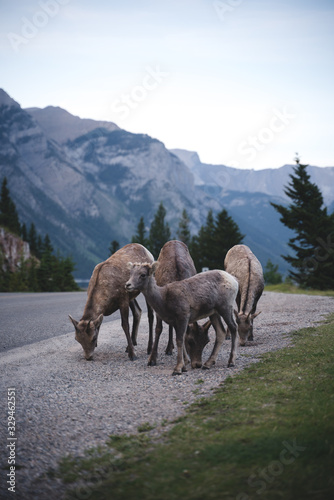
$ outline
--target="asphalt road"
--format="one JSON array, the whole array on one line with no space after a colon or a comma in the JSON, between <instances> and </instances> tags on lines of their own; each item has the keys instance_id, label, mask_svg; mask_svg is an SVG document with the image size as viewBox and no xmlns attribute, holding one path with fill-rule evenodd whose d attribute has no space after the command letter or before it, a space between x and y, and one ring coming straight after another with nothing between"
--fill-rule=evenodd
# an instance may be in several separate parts
<instances>
[{"instance_id":1,"label":"asphalt road","mask_svg":"<svg viewBox=\"0 0 334 500\"><path fill-rule=\"evenodd\" d=\"M69 320L68 314L78 320L81 318L84 308L87 296L87 292L69 292L67 293L4 293L0 294L0 351L4 352L11 349L66 334L72 334L74 337L74 329ZM104 318L104 322L120 320L120 315L118 310L113 315ZM146 311L146 304L141 294L137 299L143 311ZM132 319L130 321L132 325Z\"/></svg>"}]
</instances>

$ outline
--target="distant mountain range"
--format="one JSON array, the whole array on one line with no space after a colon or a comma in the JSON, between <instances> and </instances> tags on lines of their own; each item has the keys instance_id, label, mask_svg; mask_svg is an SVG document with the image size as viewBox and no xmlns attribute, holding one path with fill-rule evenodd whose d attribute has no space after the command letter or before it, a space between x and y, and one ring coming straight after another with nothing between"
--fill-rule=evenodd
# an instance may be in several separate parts
<instances>
[{"instance_id":1,"label":"distant mountain range","mask_svg":"<svg viewBox=\"0 0 334 500\"><path fill-rule=\"evenodd\" d=\"M144 216L148 228L161 200L167 211L167 219L175 236L182 210L186 208L191 220L191 229L194 234L205 221L209 208L216 212L225 207L246 236L245 240L264 265L269 258L280 266L281 273L286 271L286 263L279 255L288 253L287 241L291 234L279 221L278 215L269 202L288 203L282 188L289 182L292 165L286 165L278 169L254 170L240 170L222 165L209 165L201 163L197 153L181 150L167 150L162 142L147 135L129 133L113 123L79 118L58 107L22 109L7 93L0 89L0 178L7 177L11 195L17 207L21 221L29 225L33 221L41 234L48 233L55 247L66 255L71 254L77 266L76 277L89 278L95 264L107 258L109 243L115 239L122 245L128 243L135 232L140 217ZM333 211L334 205L334 167L308 167L312 178L322 191L326 205Z\"/></svg>"}]
</instances>

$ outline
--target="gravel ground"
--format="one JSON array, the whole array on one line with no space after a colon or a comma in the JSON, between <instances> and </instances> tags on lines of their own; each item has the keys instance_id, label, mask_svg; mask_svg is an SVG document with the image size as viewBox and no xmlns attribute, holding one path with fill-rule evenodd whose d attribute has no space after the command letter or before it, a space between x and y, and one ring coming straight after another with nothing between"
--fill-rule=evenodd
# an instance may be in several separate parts
<instances>
[{"instance_id":1,"label":"gravel ground","mask_svg":"<svg viewBox=\"0 0 334 500\"><path fill-rule=\"evenodd\" d=\"M148 368L146 349L148 336L147 316L143 314L138 337L137 360L131 363L125 352L126 343L125 336L118 321L102 324L98 345L92 362L85 361L81 346L74 341L74 333L22 347L0 354L2 410L1 425L1 443L7 443L7 389L15 386L16 398L16 498L20 500L50 500L63 498L62 484L43 475L50 468L56 468L58 459L67 454L82 455L85 449L105 443L110 434L136 433L139 425L149 423L156 428L151 432L154 437L166 429L165 421L171 421L184 413L185 408L197 398L206 397L230 375L259 360L261 354L284 347L291 342L290 332L317 324L328 314L334 311L334 300L327 297L283 294L267 292L261 297L258 308L263 313L255 320L254 341L239 349L235 368L226 369L231 341L225 341L215 366L210 371L193 370L176 377L171 375L177 355L165 356L164 352L168 338L166 325L160 340L160 352L157 366ZM7 491L6 466L9 452L2 444L1 461L1 498L13 498L13 494ZM214 332L210 329L211 341L205 349L203 359L207 358L213 346ZM205 381L198 385L199 378Z\"/></svg>"}]
</instances>

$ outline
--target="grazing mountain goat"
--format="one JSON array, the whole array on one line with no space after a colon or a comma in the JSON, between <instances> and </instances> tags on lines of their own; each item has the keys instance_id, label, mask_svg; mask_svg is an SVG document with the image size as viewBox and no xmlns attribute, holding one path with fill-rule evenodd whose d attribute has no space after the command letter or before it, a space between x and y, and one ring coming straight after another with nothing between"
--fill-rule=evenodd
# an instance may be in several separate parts
<instances>
[{"instance_id":1,"label":"grazing mountain goat","mask_svg":"<svg viewBox=\"0 0 334 500\"><path fill-rule=\"evenodd\" d=\"M155 274L155 279L158 286L162 286L175 281L179 281L190 277L196 274L196 268L187 247L182 241L173 240L166 243L161 250L157 261L159 265L157 267ZM148 366L155 366L157 359L157 353L160 336L162 332L162 319L157 315L156 322L155 339L151 355L148 362ZM167 347L165 351L167 355L171 355L174 347L173 342L173 326L169 324L169 339Z\"/></svg>"},{"instance_id":2,"label":"grazing mountain goat","mask_svg":"<svg viewBox=\"0 0 334 500\"><path fill-rule=\"evenodd\" d=\"M207 363L208 367L214 364L225 335L218 322L215 321L217 313L222 316L231 331L232 343L228 366L234 366L236 351L236 342L237 326L233 313L233 306L238 290L238 282L230 275L224 271L216 270L204 272L183 280L174 282L161 287L158 286L153 275L158 262L152 264L148 263L142 264L129 262L130 277L126 285L127 290L131 292L138 290L143 293L147 301L163 321L174 327L176 332L177 354L177 362L172 375L180 374L186 370L183 353L184 339L188 324L209 316L216 330L216 341L210 357Z\"/></svg>"},{"instance_id":3,"label":"grazing mountain goat","mask_svg":"<svg viewBox=\"0 0 334 500\"><path fill-rule=\"evenodd\" d=\"M135 243L124 246L105 261L96 266L90 280L87 292L87 299L82 318L79 322L69 317L75 328L75 338L82 346L87 360L91 359L96 346L100 327L104 316L108 316L120 309L122 327L126 335L128 347L127 346L128 355L131 360L135 359L134 345L138 345L136 341L141 314L141 310L135 298L139 295L139 291L128 292L125 288L125 284L129 278L128 262L135 259L140 262L153 262L153 257L147 249L140 244ZM148 351L151 352L153 336L153 311L148 304L149 332L149 340ZM129 306L133 315L133 324L131 338L129 328Z\"/></svg>"},{"instance_id":4,"label":"grazing mountain goat","mask_svg":"<svg viewBox=\"0 0 334 500\"><path fill-rule=\"evenodd\" d=\"M256 313L257 304L262 294L264 287L263 271L260 262L248 247L244 245L235 245L227 253L225 258L224 265L225 270L236 278L239 284L239 291L237 297L238 312L236 314L238 326L238 331L240 339L240 345L244 347L246 340L253 340L253 321L255 317L259 315L261 311Z\"/></svg>"}]
</instances>

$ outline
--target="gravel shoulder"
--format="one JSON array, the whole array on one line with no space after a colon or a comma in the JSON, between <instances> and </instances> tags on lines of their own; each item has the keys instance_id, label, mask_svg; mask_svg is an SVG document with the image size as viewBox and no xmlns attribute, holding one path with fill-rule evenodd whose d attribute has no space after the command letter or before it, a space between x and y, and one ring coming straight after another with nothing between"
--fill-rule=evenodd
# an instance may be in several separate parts
<instances>
[{"instance_id":1,"label":"gravel shoulder","mask_svg":"<svg viewBox=\"0 0 334 500\"><path fill-rule=\"evenodd\" d=\"M93 361L88 362L84 359L82 348L74 339L74 332L0 354L2 415L1 424L1 443L7 443L7 388L16 387L16 499L62 499L62 487L55 481L42 476L50 468L55 468L59 459L67 454L82 455L86 448L104 444L110 434L136 433L139 425L148 423L155 427L153 434L157 435L165 429L164 424L182 415L186 407L196 399L206 397L230 375L259 360L261 354L287 346L291 341L290 333L300 328L312 326L322 321L327 314L334 312L334 300L328 297L284 294L265 292L261 298L258 307L262 312L254 322L254 341L239 349L235 368L226 369L231 342L225 340L215 366L210 370L193 370L189 367L188 372L176 377L171 375L177 356L165 356L164 352L168 339L168 329L166 325L160 340L158 366L148 368L146 351L148 336L147 316L143 313L138 336L137 361L131 362L125 352L126 340L119 321L103 323ZM10 498L6 482L8 452L2 444L1 461L1 498ZM214 331L210 329L211 341L205 349L203 359L207 359L213 347Z\"/></svg>"}]
</instances>

